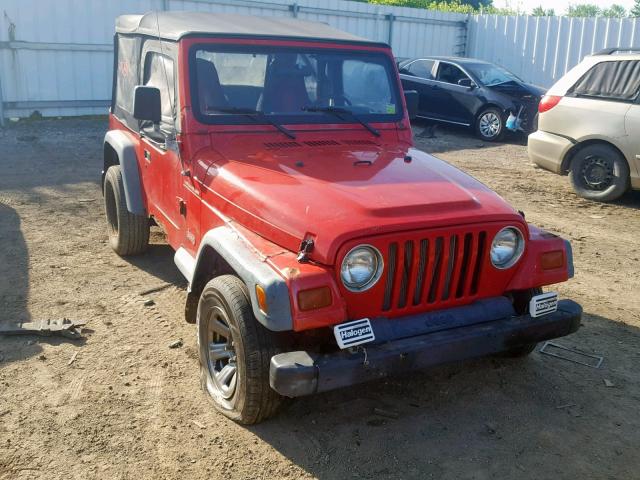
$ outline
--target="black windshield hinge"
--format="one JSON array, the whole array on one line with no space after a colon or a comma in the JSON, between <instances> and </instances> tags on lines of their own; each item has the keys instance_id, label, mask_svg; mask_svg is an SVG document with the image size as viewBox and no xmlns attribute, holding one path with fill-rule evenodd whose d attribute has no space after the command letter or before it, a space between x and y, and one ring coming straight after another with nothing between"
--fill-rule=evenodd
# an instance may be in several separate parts
<instances>
[{"instance_id":1,"label":"black windshield hinge","mask_svg":"<svg viewBox=\"0 0 640 480\"><path fill-rule=\"evenodd\" d=\"M314 247L314 243L313 239L304 239L301 243L297 258L298 263L307 263L309 260L308 255L312 252Z\"/></svg>"}]
</instances>

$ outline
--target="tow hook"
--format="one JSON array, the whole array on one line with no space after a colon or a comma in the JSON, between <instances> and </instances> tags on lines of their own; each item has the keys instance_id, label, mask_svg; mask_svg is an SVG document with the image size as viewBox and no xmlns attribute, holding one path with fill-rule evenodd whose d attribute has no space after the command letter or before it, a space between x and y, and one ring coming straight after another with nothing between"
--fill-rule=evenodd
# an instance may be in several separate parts
<instances>
[{"instance_id":1,"label":"tow hook","mask_svg":"<svg viewBox=\"0 0 640 480\"><path fill-rule=\"evenodd\" d=\"M307 263L309 260L308 255L312 252L314 247L314 243L313 239L304 239L301 243L297 258L298 263Z\"/></svg>"}]
</instances>

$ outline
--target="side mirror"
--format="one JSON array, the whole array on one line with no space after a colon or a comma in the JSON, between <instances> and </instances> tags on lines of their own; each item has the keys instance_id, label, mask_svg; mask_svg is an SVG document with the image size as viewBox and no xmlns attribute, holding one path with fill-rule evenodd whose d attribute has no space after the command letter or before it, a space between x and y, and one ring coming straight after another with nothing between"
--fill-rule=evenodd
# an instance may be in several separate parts
<instances>
[{"instance_id":1,"label":"side mirror","mask_svg":"<svg viewBox=\"0 0 640 480\"><path fill-rule=\"evenodd\" d=\"M463 78L459 80L458 80L457 84L460 86L467 87L465 88L473 89L474 87L474 85L471 79L469 78Z\"/></svg>"},{"instance_id":2,"label":"side mirror","mask_svg":"<svg viewBox=\"0 0 640 480\"><path fill-rule=\"evenodd\" d=\"M419 95L417 91L413 90L404 91L405 99L406 104L409 118L411 121L417 117L418 109Z\"/></svg>"},{"instance_id":3,"label":"side mirror","mask_svg":"<svg viewBox=\"0 0 640 480\"><path fill-rule=\"evenodd\" d=\"M138 120L146 120L156 124L160 123L161 117L161 98L159 89L155 87L141 86L136 86L134 89L134 95L133 116Z\"/></svg>"}]
</instances>

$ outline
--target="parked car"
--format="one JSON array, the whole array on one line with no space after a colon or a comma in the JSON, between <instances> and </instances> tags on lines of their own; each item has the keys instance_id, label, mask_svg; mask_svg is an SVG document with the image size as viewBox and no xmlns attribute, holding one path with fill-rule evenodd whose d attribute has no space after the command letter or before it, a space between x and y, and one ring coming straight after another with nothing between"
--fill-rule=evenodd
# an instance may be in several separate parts
<instances>
[{"instance_id":1,"label":"parked car","mask_svg":"<svg viewBox=\"0 0 640 480\"><path fill-rule=\"evenodd\" d=\"M609 48L586 58L561 78L540 102L538 130L529 136L528 149L530 159L538 165L555 173L569 176L575 192L584 198L605 202L617 199L630 189L640 189L640 107L638 103L640 88L640 53L640 49L622 48Z\"/></svg>"},{"instance_id":2,"label":"parked car","mask_svg":"<svg viewBox=\"0 0 640 480\"><path fill-rule=\"evenodd\" d=\"M524 82L515 75L504 68L493 63L471 58L445 57L420 57L422 58L398 59L398 66L402 83L405 89L418 91L419 95L418 117L435 121L467 126L474 128L479 138L488 141L496 141L501 139L507 129L529 133L535 130L535 119L539 101L544 93L544 89Z\"/></svg>"},{"instance_id":3,"label":"parked car","mask_svg":"<svg viewBox=\"0 0 640 480\"><path fill-rule=\"evenodd\" d=\"M274 414L283 397L296 397L338 388L409 370L502 351L515 356L528 354L539 341L570 334L579 328L582 307L570 300L559 300L554 292L540 293L540 287L565 281L573 274L570 243L527 223L523 217L486 186L444 162L413 148L407 105L389 46L347 34L324 25L291 19L201 13L165 12L118 17L116 27L114 84L109 127L104 144L103 189L110 245L119 255L141 254L148 246L150 221L164 229L176 264L189 283L185 312L187 322L196 323L202 386L217 409L240 423L256 423Z\"/></svg>"}]
</instances>

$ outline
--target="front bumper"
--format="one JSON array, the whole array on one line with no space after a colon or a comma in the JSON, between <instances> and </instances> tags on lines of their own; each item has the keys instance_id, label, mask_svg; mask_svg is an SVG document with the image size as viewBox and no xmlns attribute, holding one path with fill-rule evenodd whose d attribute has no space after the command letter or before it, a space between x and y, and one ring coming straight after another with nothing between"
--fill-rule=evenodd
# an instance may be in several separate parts
<instances>
[{"instance_id":1,"label":"front bumper","mask_svg":"<svg viewBox=\"0 0 640 480\"><path fill-rule=\"evenodd\" d=\"M446 310L447 318L456 326L427 333L388 341L378 344L366 344L354 354L346 350L327 354L319 354L303 351L298 351L279 354L272 357L270 368L270 385L276 392L289 397L297 397L335 389L379 378L402 371L413 370L500 352L523 345L564 336L574 332L579 328L582 312L581 306L570 300L560 300L557 311L537 318L526 315L509 315L486 321L486 306L476 312L482 318L479 323L470 323L462 317L470 315L475 307L469 306L456 315ZM416 324L425 325L433 315L426 314ZM402 325L403 319L391 320ZM374 319L371 324L376 328Z\"/></svg>"}]
</instances>

